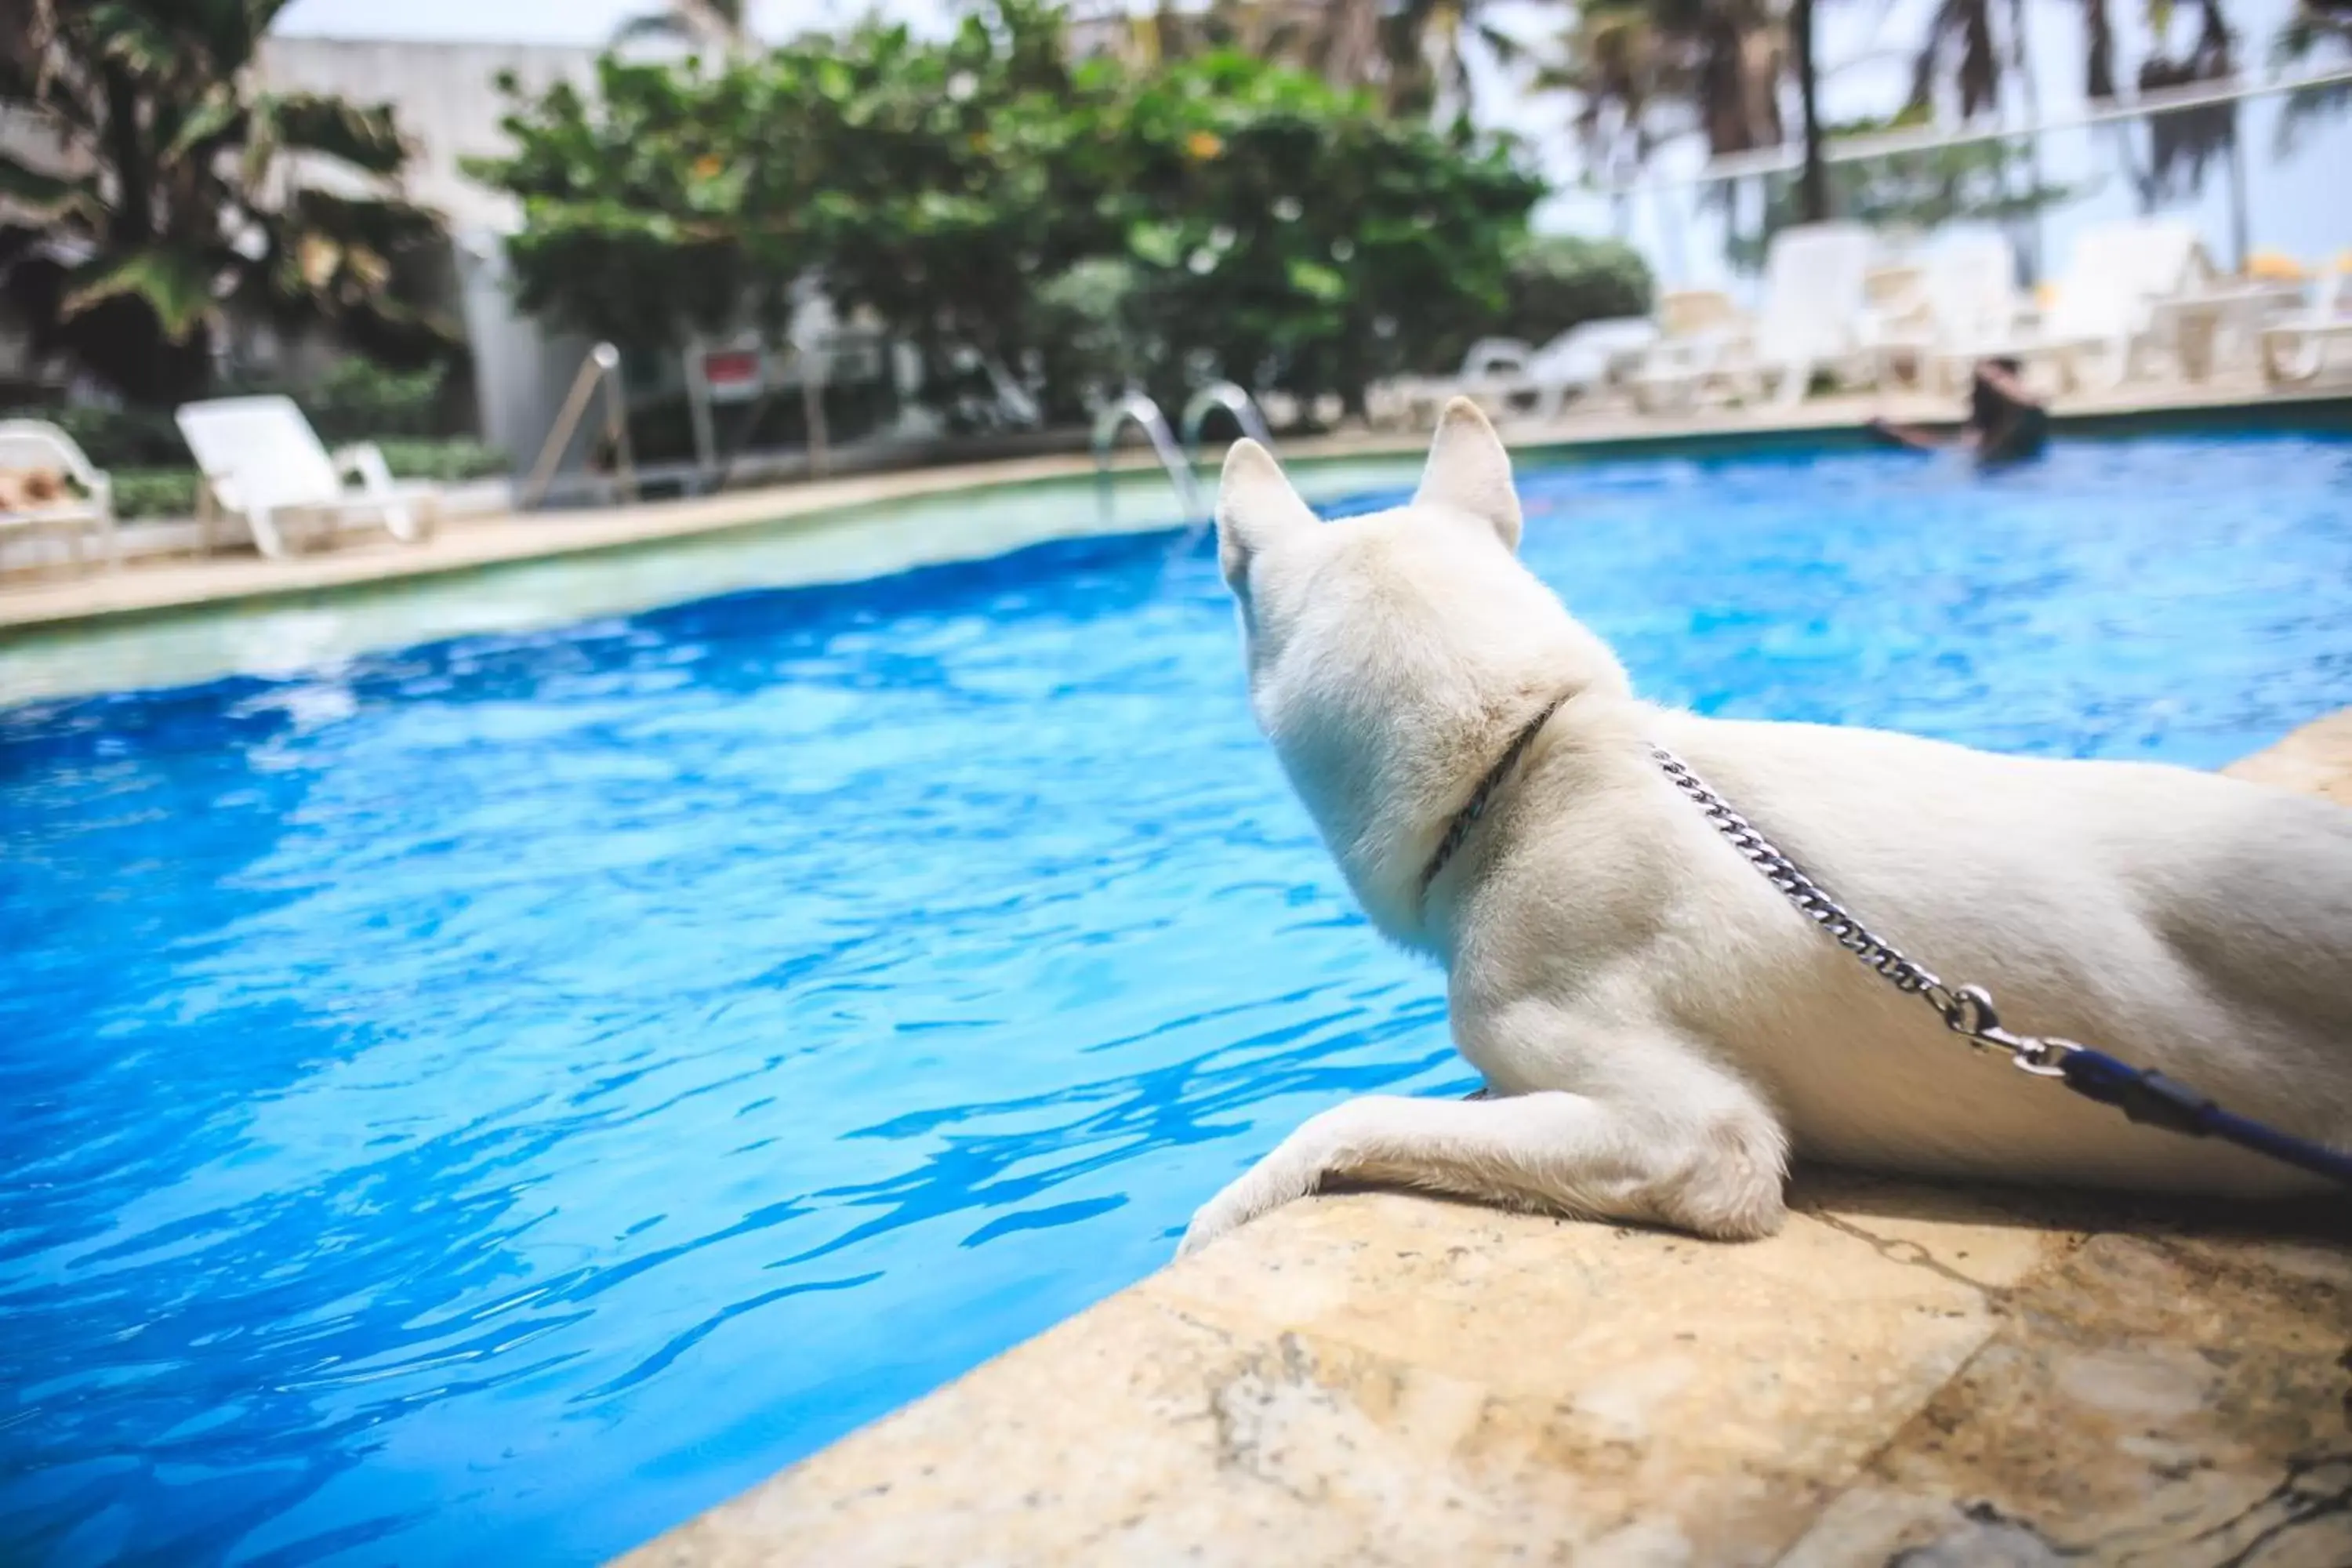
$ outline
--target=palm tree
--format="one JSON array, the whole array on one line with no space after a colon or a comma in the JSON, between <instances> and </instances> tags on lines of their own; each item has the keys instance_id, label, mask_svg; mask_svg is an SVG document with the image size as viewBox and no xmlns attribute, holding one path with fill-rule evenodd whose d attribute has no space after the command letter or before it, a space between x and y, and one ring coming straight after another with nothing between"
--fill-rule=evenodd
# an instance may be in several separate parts
<instances>
[{"instance_id":1,"label":"palm tree","mask_svg":"<svg viewBox=\"0 0 2352 1568\"><path fill-rule=\"evenodd\" d=\"M2012 49L2005 60L1995 37L1994 0L1939 0L1914 63L1912 107L1931 107L1940 88L1948 84L1965 118L1996 108L2012 73L2032 103L2032 84L2025 55L2022 7L2011 0L2009 20ZM2212 163L2237 156L2237 110L2228 103L2153 115L2148 120L2149 149L2143 167L2129 127L2118 121L2112 132L2119 160L2147 208L2171 194L2200 189ZM2137 73L2137 87L2144 93L2225 79L2235 72L2235 37L2219 0L2196 0L2197 31L2187 51L2177 56L2168 51L2172 0L2145 0L2145 18L2158 43ZM2107 102L2117 97L2116 37L2108 0L2081 0L2087 97Z\"/></svg>"},{"instance_id":2,"label":"palm tree","mask_svg":"<svg viewBox=\"0 0 2352 1568\"><path fill-rule=\"evenodd\" d=\"M1913 63L1911 104L1916 110L1932 107L1939 83L1948 78L1955 89L1964 120L1998 105L2005 63L1995 41L1991 0L1938 0ZM2090 7L2104 16L2104 0L2086 0Z\"/></svg>"},{"instance_id":3,"label":"palm tree","mask_svg":"<svg viewBox=\"0 0 2352 1568\"><path fill-rule=\"evenodd\" d=\"M2284 66L2330 60L2338 65L2352 64L2352 4L2345 0L2303 0L2273 42L2273 59ZM2352 82L2341 80L2295 89L2288 95L2277 131L2277 152L2283 157L2293 151L2313 119L2352 112Z\"/></svg>"},{"instance_id":4,"label":"palm tree","mask_svg":"<svg viewBox=\"0 0 2352 1568\"><path fill-rule=\"evenodd\" d=\"M1538 74L1538 88L1569 92L1576 99L1575 127L1591 162L1622 174L1645 162L1656 146L1684 134L1700 134L1712 156L1780 146L1785 134L1778 94L1787 56L1787 34L1762 0L1598 0L1579 7L1559 59Z\"/></svg>"},{"instance_id":5,"label":"palm tree","mask_svg":"<svg viewBox=\"0 0 2352 1568\"><path fill-rule=\"evenodd\" d=\"M2112 100L2116 95L2115 33L2105 0L2083 0L2086 96L2095 102Z\"/></svg>"},{"instance_id":6,"label":"palm tree","mask_svg":"<svg viewBox=\"0 0 2352 1568\"><path fill-rule=\"evenodd\" d=\"M1371 90L1392 114L1428 113L1446 96L1459 108L1470 99L1466 43L1475 38L1503 59L1516 58L1518 42L1483 16L1484 0L1213 0L1203 10L1180 9L1167 4L1115 32L1116 51L1132 63L1144 64L1226 48L1314 72L1337 88Z\"/></svg>"},{"instance_id":7,"label":"palm tree","mask_svg":"<svg viewBox=\"0 0 2352 1568\"><path fill-rule=\"evenodd\" d=\"M258 40L286 0L102 0L58 5L42 0L0 39L0 103L33 132L0 154L0 291L30 331L36 353L64 353L134 403L170 404L198 393L210 376L215 331L232 310L294 331L323 324L378 354L421 363L455 343L453 331L403 300L404 276L441 237L437 217L401 199L391 187L407 155L388 106L360 108L330 96L256 90L248 71Z\"/></svg>"},{"instance_id":8,"label":"palm tree","mask_svg":"<svg viewBox=\"0 0 2352 1568\"><path fill-rule=\"evenodd\" d=\"M673 41L730 54L747 46L750 40L746 0L671 0L661 9L625 19L615 30L611 40L614 45L644 40Z\"/></svg>"},{"instance_id":9,"label":"palm tree","mask_svg":"<svg viewBox=\"0 0 2352 1568\"><path fill-rule=\"evenodd\" d=\"M1791 47L1798 76L1801 115L1801 162L1799 186L1799 208L1801 220L1810 223L1824 222L1832 214L1818 103L1818 79L1813 30L1814 0L1791 0Z\"/></svg>"}]
</instances>

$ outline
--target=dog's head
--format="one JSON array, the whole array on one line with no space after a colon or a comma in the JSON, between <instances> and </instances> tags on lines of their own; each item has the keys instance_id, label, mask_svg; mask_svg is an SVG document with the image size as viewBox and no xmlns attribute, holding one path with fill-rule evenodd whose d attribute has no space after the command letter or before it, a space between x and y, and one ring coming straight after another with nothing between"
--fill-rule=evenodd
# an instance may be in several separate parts
<instances>
[{"instance_id":1,"label":"dog's head","mask_svg":"<svg viewBox=\"0 0 2352 1568\"><path fill-rule=\"evenodd\" d=\"M1506 449L1475 405L1458 398L1444 409L1416 495L1402 508L1323 523L1307 508L1264 447L1244 439L1228 454L1216 510L1220 567L1240 606L1254 712L1369 912L1393 934L1395 906L1441 829L1517 725L1561 692L1625 689L1625 677L1611 654L1517 558L1523 521Z\"/></svg>"}]
</instances>

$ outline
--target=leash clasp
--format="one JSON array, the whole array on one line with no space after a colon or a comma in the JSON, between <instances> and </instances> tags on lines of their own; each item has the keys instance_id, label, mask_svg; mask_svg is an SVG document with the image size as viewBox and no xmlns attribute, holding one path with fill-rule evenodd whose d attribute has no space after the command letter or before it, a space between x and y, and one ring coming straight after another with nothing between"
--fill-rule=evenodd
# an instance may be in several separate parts
<instances>
[{"instance_id":1,"label":"leash clasp","mask_svg":"<svg viewBox=\"0 0 2352 1568\"><path fill-rule=\"evenodd\" d=\"M2017 1035L2002 1026L1990 994L1980 986L1968 984L1950 990L1937 984L1926 993L1942 1015L1948 1027L1979 1048L2008 1052L2015 1068L2037 1077L2063 1077L2063 1058L2082 1047L2073 1042L2058 1038Z\"/></svg>"}]
</instances>

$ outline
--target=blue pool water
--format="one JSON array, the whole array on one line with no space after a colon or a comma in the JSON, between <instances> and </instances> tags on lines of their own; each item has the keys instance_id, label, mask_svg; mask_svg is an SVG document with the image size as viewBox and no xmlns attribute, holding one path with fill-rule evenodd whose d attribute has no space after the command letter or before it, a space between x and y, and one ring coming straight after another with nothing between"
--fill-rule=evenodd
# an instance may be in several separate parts
<instances>
[{"instance_id":1,"label":"blue pool water","mask_svg":"<svg viewBox=\"0 0 2352 1568\"><path fill-rule=\"evenodd\" d=\"M1153 1268L1195 1203L1311 1110L1359 1090L1462 1091L1435 974L1379 944L1358 919L1245 714L1233 622L1208 552L1160 537L1068 544L852 587L751 594L546 634L451 641L272 684L243 679L0 713L0 1559L12 1563L583 1563L632 1544ZM1890 455L1601 466L1531 476L1526 556L1618 648L1647 693L1715 712L1887 725L2018 751L2220 763L2352 697L2352 443L2254 437L2063 447L2043 465L1977 483L1957 466Z\"/></svg>"}]
</instances>

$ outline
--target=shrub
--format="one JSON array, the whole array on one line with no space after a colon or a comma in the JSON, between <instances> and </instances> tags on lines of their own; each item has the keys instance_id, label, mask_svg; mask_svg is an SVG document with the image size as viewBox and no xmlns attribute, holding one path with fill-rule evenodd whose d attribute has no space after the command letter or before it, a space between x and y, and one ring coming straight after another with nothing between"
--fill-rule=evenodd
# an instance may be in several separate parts
<instances>
[{"instance_id":1,"label":"shrub","mask_svg":"<svg viewBox=\"0 0 2352 1568\"><path fill-rule=\"evenodd\" d=\"M223 396L288 391L329 446L374 439L387 447L404 437L457 453L470 443L440 439L447 368L438 364L406 373L388 370L357 356L338 363L316 385L291 389L263 382L223 388ZM0 416L43 419L62 428L97 466L109 470L181 467L190 456L169 410L132 406L66 405L12 409Z\"/></svg>"},{"instance_id":2,"label":"shrub","mask_svg":"<svg viewBox=\"0 0 2352 1568\"><path fill-rule=\"evenodd\" d=\"M45 420L63 429L98 468L110 470L184 465L190 456L168 411L137 407L111 408L86 405L25 407L0 412L0 416Z\"/></svg>"},{"instance_id":3,"label":"shrub","mask_svg":"<svg viewBox=\"0 0 2352 1568\"><path fill-rule=\"evenodd\" d=\"M1529 238L1517 247L1508 266L1507 321L1511 334L1539 343L1590 321L1648 314L1653 303L1653 279L1639 253L1620 241L1554 236Z\"/></svg>"},{"instance_id":4,"label":"shrub","mask_svg":"<svg viewBox=\"0 0 2352 1568\"><path fill-rule=\"evenodd\" d=\"M117 518L126 520L151 517L174 517L192 515L196 509L197 474L190 468L124 468L112 469L113 499Z\"/></svg>"},{"instance_id":5,"label":"shrub","mask_svg":"<svg viewBox=\"0 0 2352 1568\"><path fill-rule=\"evenodd\" d=\"M398 437L436 437L446 434L443 420L448 368L442 363L410 371L393 370L360 356L340 359L316 384L291 393L324 441L334 444L361 440L385 442ZM278 390L257 385L255 391Z\"/></svg>"},{"instance_id":6,"label":"shrub","mask_svg":"<svg viewBox=\"0 0 2352 1568\"><path fill-rule=\"evenodd\" d=\"M498 477L510 471L506 454L470 439L394 439L378 442L391 473L397 479L448 483ZM195 512L197 498L197 474L187 467L110 467L117 516L122 519L187 516Z\"/></svg>"}]
</instances>

